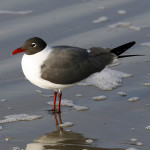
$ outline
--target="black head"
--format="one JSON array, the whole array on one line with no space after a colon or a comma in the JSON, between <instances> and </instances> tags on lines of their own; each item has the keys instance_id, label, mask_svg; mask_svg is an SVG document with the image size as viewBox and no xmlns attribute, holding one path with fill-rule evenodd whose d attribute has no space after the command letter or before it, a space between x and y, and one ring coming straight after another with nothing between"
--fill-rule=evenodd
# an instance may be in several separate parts
<instances>
[{"instance_id":1,"label":"black head","mask_svg":"<svg viewBox=\"0 0 150 150\"><path fill-rule=\"evenodd\" d=\"M31 38L25 41L25 42L22 47L21 45L22 50L23 49L25 49L25 54L30 55L37 53L43 50L47 45L45 41L40 38L36 37L32 37L34 38Z\"/></svg>"},{"instance_id":2,"label":"black head","mask_svg":"<svg viewBox=\"0 0 150 150\"><path fill-rule=\"evenodd\" d=\"M37 53L43 50L47 45L45 41L40 38L36 37L32 37L34 38L31 38L25 41L25 43L19 48L15 49L12 53L12 55L22 52L25 52L25 54L30 55L36 54Z\"/></svg>"},{"instance_id":3,"label":"black head","mask_svg":"<svg viewBox=\"0 0 150 150\"><path fill-rule=\"evenodd\" d=\"M12 55L22 52L25 52L25 54L30 55L36 54L37 53L43 50L47 45L45 41L40 38L36 37L34 37L29 39L23 44L24 45L19 48L15 49L12 53Z\"/></svg>"}]
</instances>

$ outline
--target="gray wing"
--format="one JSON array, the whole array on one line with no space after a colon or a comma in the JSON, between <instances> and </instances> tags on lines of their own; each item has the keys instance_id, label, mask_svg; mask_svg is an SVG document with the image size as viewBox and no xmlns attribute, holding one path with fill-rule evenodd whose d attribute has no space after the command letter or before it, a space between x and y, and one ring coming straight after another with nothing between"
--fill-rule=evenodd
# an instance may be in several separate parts
<instances>
[{"instance_id":1,"label":"gray wing","mask_svg":"<svg viewBox=\"0 0 150 150\"><path fill-rule=\"evenodd\" d=\"M92 74L96 72L99 72L104 69L106 65L110 64L113 60L114 58L114 54L110 53L110 51L111 50L97 47L90 48L88 51L85 49L75 47L67 46L55 46L54 48L53 46L51 53L48 58L41 67L41 77L44 79L57 84L70 84L78 82L86 78Z\"/></svg>"}]
</instances>

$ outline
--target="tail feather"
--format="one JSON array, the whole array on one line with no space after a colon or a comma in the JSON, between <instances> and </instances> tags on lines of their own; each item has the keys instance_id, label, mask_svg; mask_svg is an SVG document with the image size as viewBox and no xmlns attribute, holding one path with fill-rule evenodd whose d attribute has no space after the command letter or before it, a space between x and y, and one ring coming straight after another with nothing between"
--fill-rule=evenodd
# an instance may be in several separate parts
<instances>
[{"instance_id":1,"label":"tail feather","mask_svg":"<svg viewBox=\"0 0 150 150\"><path fill-rule=\"evenodd\" d=\"M111 54L112 53L118 56L119 58L124 57L136 56L140 56L138 55L129 55L119 56L134 45L136 43L137 42L133 41L131 42L130 42L126 44L122 45L111 50Z\"/></svg>"}]
</instances>

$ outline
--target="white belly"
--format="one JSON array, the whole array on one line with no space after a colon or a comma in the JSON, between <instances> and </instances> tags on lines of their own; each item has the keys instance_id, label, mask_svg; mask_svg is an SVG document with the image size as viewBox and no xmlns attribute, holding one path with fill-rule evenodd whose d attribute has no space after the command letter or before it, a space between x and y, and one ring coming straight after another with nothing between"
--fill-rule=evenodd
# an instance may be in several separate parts
<instances>
[{"instance_id":1,"label":"white belly","mask_svg":"<svg viewBox=\"0 0 150 150\"><path fill-rule=\"evenodd\" d=\"M32 55L28 55L24 54L22 60L21 65L22 63L22 69L24 74L29 81L39 87L46 89L62 89L73 86L74 84L65 85L57 84L50 82L41 78L41 67L43 63L47 58L50 53L51 52L49 47L47 45L46 49L36 54Z\"/></svg>"}]
</instances>

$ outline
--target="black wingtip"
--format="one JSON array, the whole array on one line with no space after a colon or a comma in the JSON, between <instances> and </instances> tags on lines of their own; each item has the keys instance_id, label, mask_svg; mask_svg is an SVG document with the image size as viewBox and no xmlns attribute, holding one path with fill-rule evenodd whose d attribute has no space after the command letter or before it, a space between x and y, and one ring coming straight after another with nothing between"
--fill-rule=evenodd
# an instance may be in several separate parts
<instances>
[{"instance_id":1,"label":"black wingtip","mask_svg":"<svg viewBox=\"0 0 150 150\"><path fill-rule=\"evenodd\" d=\"M120 55L133 46L133 45L137 42L133 41L131 42L130 42L115 48L111 50L111 53L113 53L118 56Z\"/></svg>"},{"instance_id":2,"label":"black wingtip","mask_svg":"<svg viewBox=\"0 0 150 150\"><path fill-rule=\"evenodd\" d=\"M138 56L146 56L144 55L140 55L136 54L138 55L123 55L116 57L119 58L129 57Z\"/></svg>"},{"instance_id":3,"label":"black wingtip","mask_svg":"<svg viewBox=\"0 0 150 150\"><path fill-rule=\"evenodd\" d=\"M134 44L133 45L137 42L134 41L130 42Z\"/></svg>"},{"instance_id":4,"label":"black wingtip","mask_svg":"<svg viewBox=\"0 0 150 150\"><path fill-rule=\"evenodd\" d=\"M131 43L130 41L131 47L137 43L134 41L132 41Z\"/></svg>"}]
</instances>

